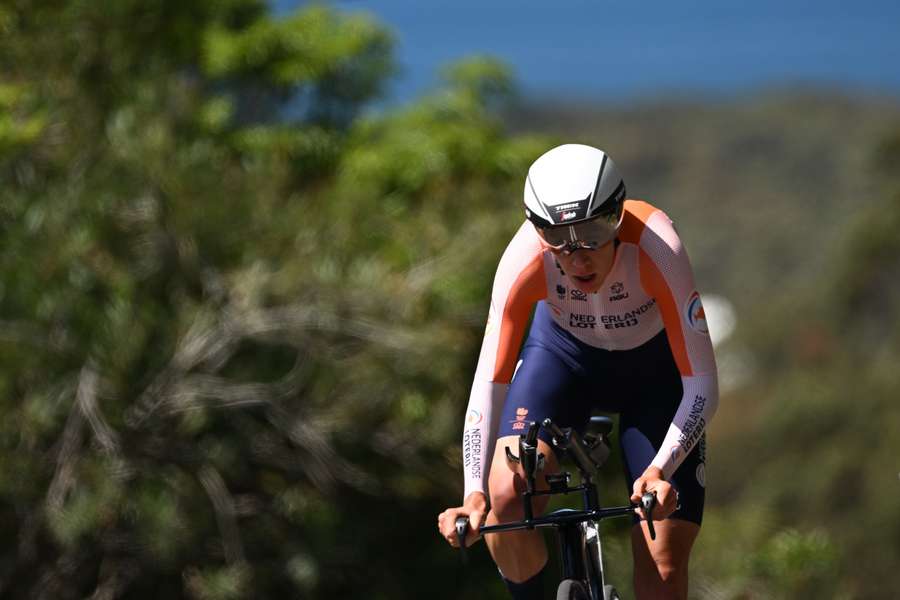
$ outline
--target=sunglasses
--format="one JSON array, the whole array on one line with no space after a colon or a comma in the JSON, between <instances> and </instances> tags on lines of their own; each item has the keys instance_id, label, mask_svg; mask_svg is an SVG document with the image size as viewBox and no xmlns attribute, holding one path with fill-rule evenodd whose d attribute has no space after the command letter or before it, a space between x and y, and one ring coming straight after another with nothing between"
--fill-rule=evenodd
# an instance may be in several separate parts
<instances>
[{"instance_id":1,"label":"sunglasses","mask_svg":"<svg viewBox=\"0 0 900 600\"><path fill-rule=\"evenodd\" d=\"M621 218L621 211L613 211L608 214L599 216L587 221L584 221L570 225L563 225L541 228L536 228L540 236L552 251L570 254L579 249L597 249L615 238Z\"/></svg>"}]
</instances>

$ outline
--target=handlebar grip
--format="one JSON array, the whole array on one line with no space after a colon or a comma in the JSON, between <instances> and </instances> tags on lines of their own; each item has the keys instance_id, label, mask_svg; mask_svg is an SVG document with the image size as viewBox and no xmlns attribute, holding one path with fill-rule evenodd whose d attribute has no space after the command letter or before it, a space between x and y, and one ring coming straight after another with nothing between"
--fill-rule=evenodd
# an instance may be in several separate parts
<instances>
[{"instance_id":1,"label":"handlebar grip","mask_svg":"<svg viewBox=\"0 0 900 600\"><path fill-rule=\"evenodd\" d=\"M455 522L457 538L460 545L460 552L464 565L467 561L467 554L465 542L469 526L469 517L458 517Z\"/></svg>"},{"instance_id":2,"label":"handlebar grip","mask_svg":"<svg viewBox=\"0 0 900 600\"><path fill-rule=\"evenodd\" d=\"M655 528L653 524L652 515L653 510L657 503L656 492L644 493L641 499L641 507L646 519L651 540L655 541L656 537Z\"/></svg>"}]
</instances>

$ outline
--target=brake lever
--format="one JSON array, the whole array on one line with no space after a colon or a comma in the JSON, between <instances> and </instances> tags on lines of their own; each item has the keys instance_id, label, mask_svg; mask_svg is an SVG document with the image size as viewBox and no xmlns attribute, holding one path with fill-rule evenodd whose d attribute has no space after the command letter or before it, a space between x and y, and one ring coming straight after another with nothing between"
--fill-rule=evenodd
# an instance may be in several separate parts
<instances>
[{"instance_id":1,"label":"brake lever","mask_svg":"<svg viewBox=\"0 0 900 600\"><path fill-rule=\"evenodd\" d=\"M653 510L657 503L656 492L649 492L644 494L641 499L641 507L645 517L648 527L648 529L651 540L655 541L656 537L655 528L653 524L652 515Z\"/></svg>"},{"instance_id":2,"label":"brake lever","mask_svg":"<svg viewBox=\"0 0 900 600\"><path fill-rule=\"evenodd\" d=\"M461 559L463 564L467 564L467 552L465 542L469 525L469 517L458 517L455 522L457 538L459 542Z\"/></svg>"}]
</instances>

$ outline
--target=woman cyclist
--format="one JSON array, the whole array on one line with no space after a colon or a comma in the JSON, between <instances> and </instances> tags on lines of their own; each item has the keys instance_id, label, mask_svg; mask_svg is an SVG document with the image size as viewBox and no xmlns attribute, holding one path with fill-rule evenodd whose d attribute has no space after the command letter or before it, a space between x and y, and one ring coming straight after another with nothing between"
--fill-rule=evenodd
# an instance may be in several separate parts
<instances>
[{"instance_id":1,"label":"woman cyclist","mask_svg":"<svg viewBox=\"0 0 900 600\"><path fill-rule=\"evenodd\" d=\"M454 524L457 516L469 516L470 530L466 545L478 539L480 525L523 519L520 495L525 486L523 477L506 466L505 449L516 452L527 423L549 417L562 426L583 427L592 410L619 413L619 439L634 503L648 490L657 493L657 541L650 542L647 527L636 514L632 535L635 592L639 599L687 598L689 555L702 520L705 479L705 429L718 403L716 364L703 310L687 255L667 215L644 201L626 199L625 185L613 162L601 149L570 143L547 151L529 169L524 190L526 218L501 258L494 281L489 316L465 420L463 442L465 488L463 506L446 509L438 518L439 531L452 546L458 545ZM541 598L547 551L539 531L526 531L488 536L485 541L514 600ZM538 450L546 457L545 473L558 471L558 461L543 430Z\"/></svg>"}]
</instances>

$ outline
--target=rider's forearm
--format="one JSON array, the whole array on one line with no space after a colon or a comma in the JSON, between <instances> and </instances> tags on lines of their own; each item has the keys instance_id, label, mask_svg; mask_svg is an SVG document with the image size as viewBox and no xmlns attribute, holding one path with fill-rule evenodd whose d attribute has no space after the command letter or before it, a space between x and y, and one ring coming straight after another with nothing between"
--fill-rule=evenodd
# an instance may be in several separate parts
<instances>
[{"instance_id":1,"label":"rider's forearm","mask_svg":"<svg viewBox=\"0 0 900 600\"><path fill-rule=\"evenodd\" d=\"M488 476L498 422L507 391L507 384L495 383L481 379L476 375L472 387L463 430L463 438L464 500L473 492L479 491L488 496L487 485Z\"/></svg>"},{"instance_id":2,"label":"rider's forearm","mask_svg":"<svg viewBox=\"0 0 900 600\"><path fill-rule=\"evenodd\" d=\"M702 437L705 428L712 418L718 405L718 387L716 373L703 375L683 376L682 379L684 392L682 400L661 446L651 465L660 468L668 480Z\"/></svg>"}]
</instances>

